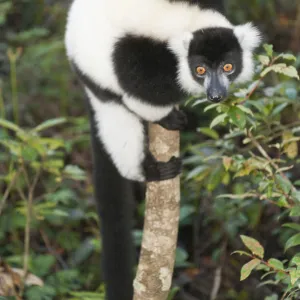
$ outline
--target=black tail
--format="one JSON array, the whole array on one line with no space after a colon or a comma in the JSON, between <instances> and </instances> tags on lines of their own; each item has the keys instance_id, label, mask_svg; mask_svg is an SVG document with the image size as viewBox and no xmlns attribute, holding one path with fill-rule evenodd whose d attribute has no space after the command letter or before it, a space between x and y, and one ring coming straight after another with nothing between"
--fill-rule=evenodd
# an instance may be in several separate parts
<instances>
[{"instance_id":1,"label":"black tail","mask_svg":"<svg viewBox=\"0 0 300 300\"><path fill-rule=\"evenodd\" d=\"M94 114L91 108L89 108L90 112L93 157L94 179L94 193L100 218L100 222L102 238L102 264L104 279L106 286L106 299L111 300L132 300L133 296L133 278L134 256L134 251L131 232L132 228L133 194L133 182L122 178L113 164L109 156L104 149L98 137Z\"/></svg>"}]
</instances>

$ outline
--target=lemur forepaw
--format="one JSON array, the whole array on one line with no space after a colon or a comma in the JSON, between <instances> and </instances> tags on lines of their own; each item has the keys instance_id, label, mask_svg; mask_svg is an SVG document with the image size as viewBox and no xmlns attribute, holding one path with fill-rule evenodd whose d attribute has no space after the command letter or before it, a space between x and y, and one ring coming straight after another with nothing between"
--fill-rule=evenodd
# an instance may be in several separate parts
<instances>
[{"instance_id":1,"label":"lemur forepaw","mask_svg":"<svg viewBox=\"0 0 300 300\"><path fill-rule=\"evenodd\" d=\"M152 155L150 158L146 160L144 166L146 181L150 182L151 181L159 181L166 180L174 178L181 173L182 167L182 163L180 158L176 157L173 156L168 162L163 162L157 161Z\"/></svg>"},{"instance_id":2,"label":"lemur forepaw","mask_svg":"<svg viewBox=\"0 0 300 300\"><path fill-rule=\"evenodd\" d=\"M186 114L182 111L175 108L174 108L168 115L156 123L168 130L184 130L187 126L188 121L187 118Z\"/></svg>"}]
</instances>

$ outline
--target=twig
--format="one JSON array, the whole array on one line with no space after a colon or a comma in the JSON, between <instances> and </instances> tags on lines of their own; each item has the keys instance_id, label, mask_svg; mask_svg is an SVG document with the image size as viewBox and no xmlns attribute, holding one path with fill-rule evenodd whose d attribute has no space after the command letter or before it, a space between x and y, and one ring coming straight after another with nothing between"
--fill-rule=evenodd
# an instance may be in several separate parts
<instances>
[{"instance_id":1,"label":"twig","mask_svg":"<svg viewBox=\"0 0 300 300\"><path fill-rule=\"evenodd\" d=\"M15 173L6 190L1 201L0 206L0 217L2 213L7 200L10 194L12 188L16 180L17 176L20 173Z\"/></svg>"},{"instance_id":2,"label":"twig","mask_svg":"<svg viewBox=\"0 0 300 300\"><path fill-rule=\"evenodd\" d=\"M54 256L64 269L68 269L68 266L66 262L62 259L60 255L58 255L56 251L55 251L51 245L48 237L42 229L39 229L40 233L48 251Z\"/></svg>"},{"instance_id":3,"label":"twig","mask_svg":"<svg viewBox=\"0 0 300 300\"><path fill-rule=\"evenodd\" d=\"M210 296L210 300L216 300L218 295L219 290L221 285L222 277L222 270L225 262L226 254L226 250L228 242L227 236L223 243L222 249L221 253L222 251L221 261L219 267L216 269L215 274L213 286L212 291Z\"/></svg>"},{"instance_id":4,"label":"twig","mask_svg":"<svg viewBox=\"0 0 300 300\"><path fill-rule=\"evenodd\" d=\"M29 190L27 204L26 225L25 231L24 248L24 264L23 269L24 275L22 284L20 288L20 294L22 295L24 290L25 280L25 279L27 275L29 263L30 242L30 236L31 216L32 208L33 204L34 192L39 179L41 174L41 170L40 168L37 172L32 184Z\"/></svg>"},{"instance_id":5,"label":"twig","mask_svg":"<svg viewBox=\"0 0 300 300\"><path fill-rule=\"evenodd\" d=\"M253 136L249 130L248 134L248 138L249 137L251 141L259 151L262 155L264 157L268 160L269 163L273 166L276 171L280 171L278 173L286 180L289 182L291 182L290 181L286 175L281 171L280 170L279 166L274 162L268 154L263 148L257 141ZM294 186L291 183L291 187L294 191L296 190Z\"/></svg>"}]
</instances>

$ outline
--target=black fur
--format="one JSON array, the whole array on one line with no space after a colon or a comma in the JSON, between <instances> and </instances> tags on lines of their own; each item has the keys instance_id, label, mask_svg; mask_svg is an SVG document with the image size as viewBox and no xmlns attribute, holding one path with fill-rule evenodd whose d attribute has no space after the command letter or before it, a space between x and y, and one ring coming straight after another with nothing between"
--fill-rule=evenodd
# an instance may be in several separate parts
<instances>
[{"instance_id":1,"label":"black fur","mask_svg":"<svg viewBox=\"0 0 300 300\"><path fill-rule=\"evenodd\" d=\"M92 108L88 104L91 126L92 144L93 154L94 188L94 194L100 219L100 223L102 243L102 268L106 285L106 299L113 300L132 300L133 296L133 287L134 249L131 231L132 231L134 188L133 182L121 177L118 171L98 138L96 122Z\"/></svg>"},{"instance_id":2,"label":"black fur","mask_svg":"<svg viewBox=\"0 0 300 300\"><path fill-rule=\"evenodd\" d=\"M165 43L148 38L139 36L128 35L116 43L113 56L115 67L115 71L118 77L119 83L123 89L131 95L146 102L156 105L165 105L178 103L185 99L187 96L180 88L177 82L177 59L174 54L170 51Z\"/></svg>"},{"instance_id":3,"label":"black fur","mask_svg":"<svg viewBox=\"0 0 300 300\"><path fill-rule=\"evenodd\" d=\"M213 69L217 69L219 65L227 63L232 63L235 67L235 72L228 76L229 80L232 81L239 75L242 69L243 64L242 55L242 50L240 45L232 29L224 28L209 28L201 30L195 32L193 40L191 42L189 50L189 61L190 67L192 74L197 81L202 85L204 80L196 76L194 71L197 66L203 63L207 65Z\"/></svg>"},{"instance_id":4,"label":"black fur","mask_svg":"<svg viewBox=\"0 0 300 300\"><path fill-rule=\"evenodd\" d=\"M76 64L75 62L71 62L71 65L74 71L81 82L84 85L100 100L104 102L116 102L121 103L122 97L120 96L108 89L103 88L98 84L93 81L88 75L84 74L81 70Z\"/></svg>"},{"instance_id":5,"label":"black fur","mask_svg":"<svg viewBox=\"0 0 300 300\"><path fill-rule=\"evenodd\" d=\"M147 154L144 163L143 163L145 175L148 182L155 181L159 181L171 179L175 177L181 173L182 165L181 159L177 157L172 157L168 162L164 162L158 161L154 158L150 151L147 151Z\"/></svg>"},{"instance_id":6,"label":"black fur","mask_svg":"<svg viewBox=\"0 0 300 300\"><path fill-rule=\"evenodd\" d=\"M175 108L174 108L169 115L168 115L156 123L169 130L181 130L179 131L186 129L188 122L186 114L182 111Z\"/></svg>"}]
</instances>

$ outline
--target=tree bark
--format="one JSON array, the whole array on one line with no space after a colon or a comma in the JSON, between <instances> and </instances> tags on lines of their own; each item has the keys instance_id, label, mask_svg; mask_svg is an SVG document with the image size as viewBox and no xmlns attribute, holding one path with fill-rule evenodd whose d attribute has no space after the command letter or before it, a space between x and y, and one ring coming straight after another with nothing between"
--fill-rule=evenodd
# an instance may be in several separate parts
<instances>
[{"instance_id":1,"label":"tree bark","mask_svg":"<svg viewBox=\"0 0 300 300\"><path fill-rule=\"evenodd\" d=\"M177 241L180 201L180 181L179 176L173 179L159 182L152 182L147 184L145 219L141 254L136 277L134 281L134 300L163 300L167 299L171 285L175 258L175 253ZM173 156L179 156L179 132L175 131L167 131L158 125L152 124L149 127L149 136L150 150L157 160L163 161L167 161Z\"/></svg>"}]
</instances>

